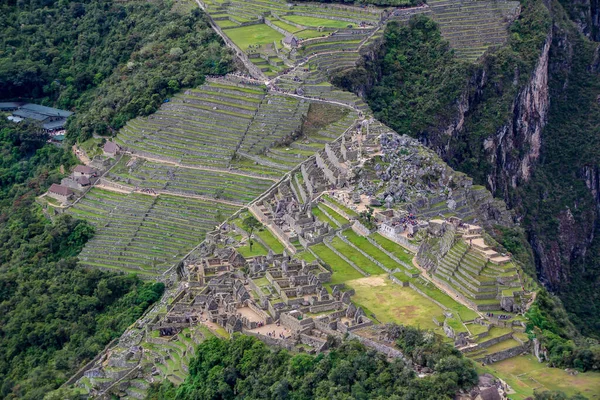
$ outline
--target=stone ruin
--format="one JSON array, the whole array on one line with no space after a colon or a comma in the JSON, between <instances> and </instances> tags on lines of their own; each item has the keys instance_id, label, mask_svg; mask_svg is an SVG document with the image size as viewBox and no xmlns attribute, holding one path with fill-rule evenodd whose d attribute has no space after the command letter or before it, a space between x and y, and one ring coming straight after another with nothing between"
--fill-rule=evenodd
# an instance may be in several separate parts
<instances>
[{"instance_id":1,"label":"stone ruin","mask_svg":"<svg viewBox=\"0 0 600 400\"><path fill-rule=\"evenodd\" d=\"M274 191L260 201L250 207L253 212L258 216L262 223L273 229L277 234L281 238L288 244L287 248L294 248L293 242L298 242L305 248L314 244L322 242L323 237L334 234L333 229L326 223L316 218L312 213L312 203L301 204L290 189L289 184L282 184Z\"/></svg>"}]
</instances>

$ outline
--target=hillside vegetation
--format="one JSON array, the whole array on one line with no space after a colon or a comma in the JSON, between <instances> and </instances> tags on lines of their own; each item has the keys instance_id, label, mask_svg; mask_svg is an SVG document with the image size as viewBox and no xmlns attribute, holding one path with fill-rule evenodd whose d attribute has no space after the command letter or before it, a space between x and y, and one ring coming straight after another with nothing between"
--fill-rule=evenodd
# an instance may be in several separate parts
<instances>
[{"instance_id":1,"label":"hillside vegetation","mask_svg":"<svg viewBox=\"0 0 600 400\"><path fill-rule=\"evenodd\" d=\"M405 328L397 343L404 349L419 355L418 361L429 366L438 373L424 378L418 378L413 370L399 358L389 362L383 354L368 349L357 341L338 343L332 338L334 347L330 352L316 356L305 354L293 355L284 350L273 350L253 337L237 336L227 341L215 338L207 340L198 346L196 356L190 364L190 375L177 390L169 383L154 387L149 394L149 399L220 399L249 398L298 399L324 398L341 399L347 398L364 399L450 399L458 389L471 387L478 379L470 361L463 358L458 351L413 328Z\"/></svg>"},{"instance_id":2,"label":"hillside vegetation","mask_svg":"<svg viewBox=\"0 0 600 400\"><path fill-rule=\"evenodd\" d=\"M419 138L441 151L450 164L473 177L479 184L486 184L494 168L484 149L484 140L506 123L513 111L513 102L521 87L527 83L536 64L549 28L550 15L541 1L525 1L520 18L510 27L511 35L507 45L487 55L480 65L470 65L461 61L440 34L437 24L425 16L416 16L406 25L391 23L387 25L381 46L372 54L365 56L357 68L336 76L333 83L358 93L362 93L378 118L399 132ZM532 245L550 249L555 245L567 247L568 243L561 243L559 225L565 223L561 214L568 207L574 220L571 227L584 226L593 220L594 201L581 177L581 169L597 162L597 102L593 100L599 91L597 70L590 68L596 46L569 29L570 23L556 6L554 12L564 28L563 34L572 42L573 54L559 48L554 55L556 65L563 66L551 76L550 87L557 100L551 102L549 122L544 131L543 147L544 157L529 182L516 189L498 190L496 194L508 197L524 219L524 225ZM582 338L568 320L561 303L546 293L531 316L538 335L548 347L554 365L580 368L584 370L597 368L598 347L595 341ZM596 238L586 257L580 258L571 265L569 261L562 261L566 279L556 289L579 329L586 335L598 335L598 292ZM498 229L499 239L523 262L529 274L536 274L525 238L516 231ZM459 136L449 137L440 133L456 119L458 102L463 95L473 97ZM475 80L480 78L485 73L487 83L480 88L475 86ZM545 281L548 272L538 268L537 277ZM523 152L528 149L514 149Z\"/></svg>"},{"instance_id":3,"label":"hillside vegetation","mask_svg":"<svg viewBox=\"0 0 600 400\"><path fill-rule=\"evenodd\" d=\"M210 28L200 10L171 1L149 2L136 1L120 2L109 0L96 1L84 0L77 2L33 0L0 5L0 96L4 99L29 98L41 100L45 103L76 112L69 125L69 140L88 139L93 133L106 134L123 126L126 121L138 115L148 115L155 111L166 97L184 87L194 86L203 82L205 74L217 74L229 71L231 57Z\"/></svg>"},{"instance_id":4,"label":"hillside vegetation","mask_svg":"<svg viewBox=\"0 0 600 400\"><path fill-rule=\"evenodd\" d=\"M34 127L13 124L2 119L0 123L0 273L0 398L38 399L62 383L80 367L92 358L111 340L121 335L125 328L141 315L146 308L160 297L164 288L162 284L144 283L136 277L80 268L75 257L95 230L87 223L65 215L50 222L34 199L60 178L59 166L70 167L74 162L73 156L67 151L45 143L45 137L37 133Z\"/></svg>"}]
</instances>

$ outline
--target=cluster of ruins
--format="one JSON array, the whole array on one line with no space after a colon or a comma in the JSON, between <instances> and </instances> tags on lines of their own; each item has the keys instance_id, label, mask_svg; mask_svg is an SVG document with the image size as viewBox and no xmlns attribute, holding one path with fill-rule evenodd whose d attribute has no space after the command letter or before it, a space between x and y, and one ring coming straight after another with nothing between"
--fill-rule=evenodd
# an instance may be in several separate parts
<instances>
[{"instance_id":1,"label":"cluster of ruins","mask_svg":"<svg viewBox=\"0 0 600 400\"><path fill-rule=\"evenodd\" d=\"M318 351L326 349L328 335L340 336L348 332L373 324L363 310L351 303L352 290L345 290L344 285L332 285L330 292L323 285L331 280L331 272L315 261L310 263L294 259L285 253L250 258L246 261L235 249L228 247L216 250L214 255L187 262L184 268L189 280L186 286L168 307L166 312L148 326L148 330L158 330L161 336L174 336L183 329L198 324L204 324L210 327L221 326L230 333L239 332L255 336L269 343L289 348L302 344Z\"/></svg>"}]
</instances>

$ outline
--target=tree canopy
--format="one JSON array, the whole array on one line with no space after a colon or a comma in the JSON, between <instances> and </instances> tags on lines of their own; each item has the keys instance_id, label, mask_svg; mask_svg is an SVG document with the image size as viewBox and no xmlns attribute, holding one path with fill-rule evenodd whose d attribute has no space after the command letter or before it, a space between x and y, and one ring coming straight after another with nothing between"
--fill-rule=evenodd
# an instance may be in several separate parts
<instances>
[{"instance_id":1,"label":"tree canopy","mask_svg":"<svg viewBox=\"0 0 600 400\"><path fill-rule=\"evenodd\" d=\"M314 355L304 354L292 354L285 350L272 349L253 337L236 335L230 340L211 338L200 344L189 368L190 375L182 385L176 388L168 382L152 387L148 399L232 399L236 398L307 399L392 399L436 400L453 398L457 390L472 387L477 381L477 376L470 361L465 359L448 345L443 343L430 347L434 374L423 378L418 378L412 368L401 359L390 361L381 353L369 349L357 341L346 341L339 343L330 338L333 348L325 354ZM416 329L406 329L401 337L410 336L414 342L412 347L424 349L437 340Z\"/></svg>"},{"instance_id":2,"label":"tree canopy","mask_svg":"<svg viewBox=\"0 0 600 400\"><path fill-rule=\"evenodd\" d=\"M47 392L57 387L86 362L92 358L111 340L117 337L155 301L161 296L164 288L162 283L143 283L140 278L95 270L86 270L78 266L76 256L95 229L86 222L77 220L68 215L57 217L54 221L48 220L34 199L61 177L60 166L68 168L74 163L74 158L68 151L46 143L36 128L23 123L17 125L0 118L0 394L2 398L40 399Z\"/></svg>"},{"instance_id":3,"label":"tree canopy","mask_svg":"<svg viewBox=\"0 0 600 400\"><path fill-rule=\"evenodd\" d=\"M202 12L196 6L188 7L171 1L149 2L121 2L110 0L83 0L76 2L61 0L20 0L0 5L0 97L4 99L27 98L77 112L69 121L68 139L72 141L78 138L87 139L93 134L109 134L120 128L129 119L154 112L167 97L185 87L201 84L206 74L220 74L230 71L231 56L218 37L210 28Z\"/></svg>"}]
</instances>

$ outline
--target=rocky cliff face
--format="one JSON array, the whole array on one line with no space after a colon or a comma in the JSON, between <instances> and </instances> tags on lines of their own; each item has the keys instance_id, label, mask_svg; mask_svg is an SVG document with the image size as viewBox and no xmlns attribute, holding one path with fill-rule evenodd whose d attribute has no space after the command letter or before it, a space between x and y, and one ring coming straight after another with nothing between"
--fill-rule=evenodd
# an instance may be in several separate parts
<instances>
[{"instance_id":1,"label":"rocky cliff face","mask_svg":"<svg viewBox=\"0 0 600 400\"><path fill-rule=\"evenodd\" d=\"M596 41L600 41L600 0L561 0L562 5L569 13L571 18L576 24L580 32L587 36L589 38Z\"/></svg>"},{"instance_id":2,"label":"rocky cliff face","mask_svg":"<svg viewBox=\"0 0 600 400\"><path fill-rule=\"evenodd\" d=\"M487 183L493 193L509 193L510 189L515 189L520 184L529 180L533 169L539 157L542 143L542 131L547 122L549 107L548 68L550 47L552 40L552 33L549 33L541 51L540 57L528 83L519 93L513 102L511 117L499 130L484 140L483 145L488 160L492 168L487 177Z\"/></svg>"}]
</instances>

